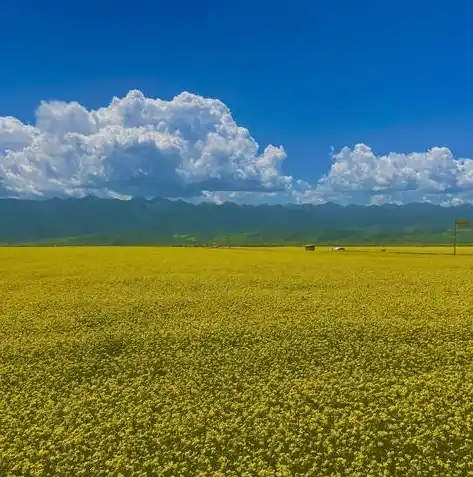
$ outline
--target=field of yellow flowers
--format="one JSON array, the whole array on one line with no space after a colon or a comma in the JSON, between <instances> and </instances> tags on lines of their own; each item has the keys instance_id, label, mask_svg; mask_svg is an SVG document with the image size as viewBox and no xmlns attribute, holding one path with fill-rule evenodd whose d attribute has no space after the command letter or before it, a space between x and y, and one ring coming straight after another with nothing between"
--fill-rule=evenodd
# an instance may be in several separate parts
<instances>
[{"instance_id":1,"label":"field of yellow flowers","mask_svg":"<svg viewBox=\"0 0 473 477\"><path fill-rule=\"evenodd\" d=\"M73 248L0 248L0 476L199 476L204 477L337 476L473 476L473 257L465 248L454 258L448 249L352 249L340 254L318 249L314 254L301 249Z\"/></svg>"}]
</instances>

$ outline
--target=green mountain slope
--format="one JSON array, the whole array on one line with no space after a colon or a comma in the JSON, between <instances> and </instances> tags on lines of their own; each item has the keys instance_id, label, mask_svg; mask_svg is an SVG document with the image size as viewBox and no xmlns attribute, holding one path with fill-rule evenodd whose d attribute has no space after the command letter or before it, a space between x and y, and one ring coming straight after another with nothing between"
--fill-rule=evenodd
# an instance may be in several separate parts
<instances>
[{"instance_id":1,"label":"green mountain slope","mask_svg":"<svg viewBox=\"0 0 473 477\"><path fill-rule=\"evenodd\" d=\"M111 200L88 197L84 199L29 201L8 199L0 200L0 243L17 244L31 243L86 244L197 244L213 242L228 244L256 245L261 244L299 244L309 242L323 243L368 244L399 243L426 244L449 243L452 238L452 223L458 217L473 219L473 206L468 205L451 208L422 204L371 206L350 206L344 207L333 204L314 205L276 205L244 206L228 203L222 205L204 204L195 205L182 201L171 201L159 198L151 200L135 199L129 201ZM469 240L473 243L473 232Z\"/></svg>"}]
</instances>

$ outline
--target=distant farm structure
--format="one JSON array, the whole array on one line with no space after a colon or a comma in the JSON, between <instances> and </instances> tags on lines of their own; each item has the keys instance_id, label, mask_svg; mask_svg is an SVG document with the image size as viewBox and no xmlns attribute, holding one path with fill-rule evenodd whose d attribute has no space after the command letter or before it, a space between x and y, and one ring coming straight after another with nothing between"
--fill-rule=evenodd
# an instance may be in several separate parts
<instances>
[{"instance_id":1,"label":"distant farm structure","mask_svg":"<svg viewBox=\"0 0 473 477\"><path fill-rule=\"evenodd\" d=\"M309 244L304 246L305 250L306 251L315 251L315 245L313 244Z\"/></svg>"},{"instance_id":2,"label":"distant farm structure","mask_svg":"<svg viewBox=\"0 0 473 477\"><path fill-rule=\"evenodd\" d=\"M340 246L336 247L334 247L332 248L332 252L340 252L345 251L345 248Z\"/></svg>"}]
</instances>

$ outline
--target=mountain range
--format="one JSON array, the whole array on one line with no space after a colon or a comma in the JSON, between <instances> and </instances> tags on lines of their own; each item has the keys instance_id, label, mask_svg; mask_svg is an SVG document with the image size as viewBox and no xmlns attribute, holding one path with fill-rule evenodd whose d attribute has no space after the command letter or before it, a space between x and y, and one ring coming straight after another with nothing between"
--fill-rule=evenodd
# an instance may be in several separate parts
<instances>
[{"instance_id":1,"label":"mountain range","mask_svg":"<svg viewBox=\"0 0 473 477\"><path fill-rule=\"evenodd\" d=\"M206 203L196 204L159 198L149 200L143 199L119 200L88 197L81 199L20 200L14 199L0 199L0 244L67 244L126 245L139 244L200 245L212 243L234 245L298 245L308 243L331 244L451 244L454 220L461 218L473 219L473 206L442 207L428 203L413 203L404 205L342 206L331 203L320 205L239 205L227 202L221 205Z\"/></svg>"}]
</instances>

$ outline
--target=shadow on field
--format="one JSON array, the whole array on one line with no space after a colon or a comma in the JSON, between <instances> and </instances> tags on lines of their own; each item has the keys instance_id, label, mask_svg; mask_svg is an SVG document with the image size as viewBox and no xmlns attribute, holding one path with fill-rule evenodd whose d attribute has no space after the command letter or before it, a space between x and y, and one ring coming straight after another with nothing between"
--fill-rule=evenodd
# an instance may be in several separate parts
<instances>
[{"instance_id":1,"label":"shadow on field","mask_svg":"<svg viewBox=\"0 0 473 477\"><path fill-rule=\"evenodd\" d=\"M442 255L453 255L453 251L444 251L440 252L434 251L436 252L418 251L391 251L393 252L389 252L389 253L405 255L430 255L435 256Z\"/></svg>"},{"instance_id":2,"label":"shadow on field","mask_svg":"<svg viewBox=\"0 0 473 477\"><path fill-rule=\"evenodd\" d=\"M272 252L276 249L281 248L284 248L282 247L270 246L272 247L264 246L247 246L249 247L241 246L234 246L230 247L219 247L222 249L241 251L248 251L259 252L263 251L268 252Z\"/></svg>"},{"instance_id":3,"label":"shadow on field","mask_svg":"<svg viewBox=\"0 0 473 477\"><path fill-rule=\"evenodd\" d=\"M384 250L379 249L369 250L348 250L349 253L383 253L387 254L408 255L416 255L439 256L446 256L453 255L453 251L447 248L443 251L431 251L409 250L391 250L387 249L383 251ZM472 255L472 251L468 252L463 251L457 249L457 255L470 256Z\"/></svg>"}]
</instances>

